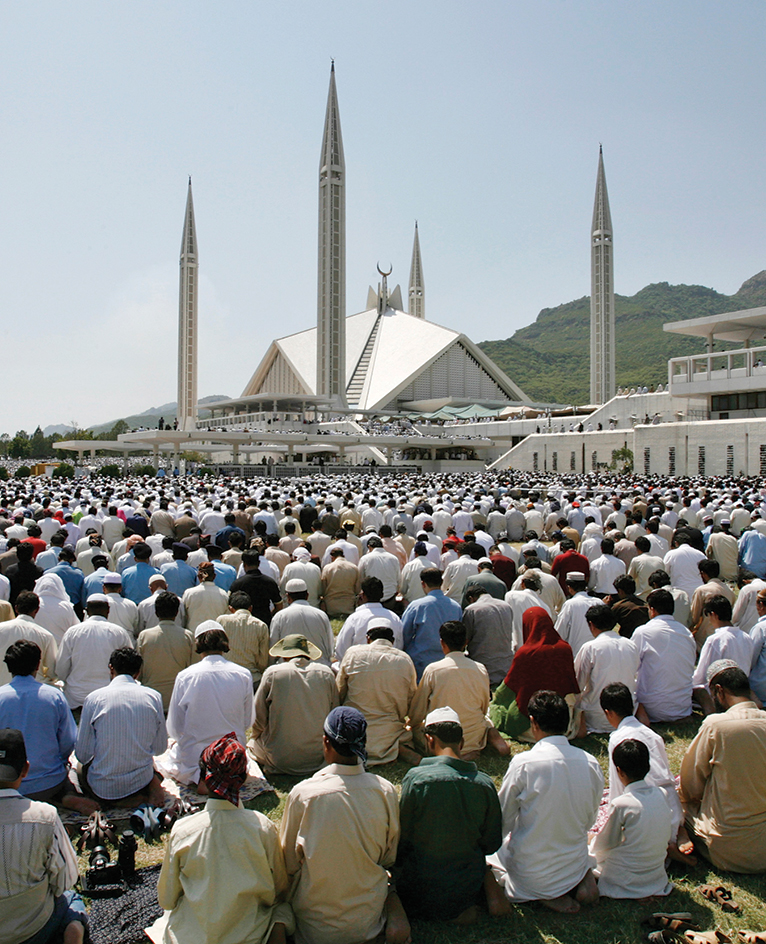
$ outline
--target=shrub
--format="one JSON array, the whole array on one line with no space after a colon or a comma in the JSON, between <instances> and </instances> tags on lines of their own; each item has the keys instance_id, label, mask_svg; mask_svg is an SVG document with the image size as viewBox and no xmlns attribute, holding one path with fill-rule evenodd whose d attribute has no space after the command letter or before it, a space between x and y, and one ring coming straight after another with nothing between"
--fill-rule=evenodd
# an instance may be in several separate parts
<instances>
[{"instance_id":1,"label":"shrub","mask_svg":"<svg viewBox=\"0 0 766 944\"><path fill-rule=\"evenodd\" d=\"M53 471L52 476L58 478L73 478L75 475L75 469L70 463L61 462Z\"/></svg>"},{"instance_id":2,"label":"shrub","mask_svg":"<svg viewBox=\"0 0 766 944\"><path fill-rule=\"evenodd\" d=\"M4 466L0 466L0 481L8 481L9 475L8 469Z\"/></svg>"},{"instance_id":3,"label":"shrub","mask_svg":"<svg viewBox=\"0 0 766 944\"><path fill-rule=\"evenodd\" d=\"M31 474L31 469L27 466L21 466L16 469L14 474L15 478L21 479L29 477Z\"/></svg>"},{"instance_id":4,"label":"shrub","mask_svg":"<svg viewBox=\"0 0 766 944\"><path fill-rule=\"evenodd\" d=\"M116 464L106 464L99 470L99 474L106 477L110 477L115 478L121 476L121 471L120 467Z\"/></svg>"},{"instance_id":5,"label":"shrub","mask_svg":"<svg viewBox=\"0 0 766 944\"><path fill-rule=\"evenodd\" d=\"M156 474L156 470L154 466L148 464L144 465L137 465L132 469L132 473L137 476L143 476L154 477Z\"/></svg>"}]
</instances>

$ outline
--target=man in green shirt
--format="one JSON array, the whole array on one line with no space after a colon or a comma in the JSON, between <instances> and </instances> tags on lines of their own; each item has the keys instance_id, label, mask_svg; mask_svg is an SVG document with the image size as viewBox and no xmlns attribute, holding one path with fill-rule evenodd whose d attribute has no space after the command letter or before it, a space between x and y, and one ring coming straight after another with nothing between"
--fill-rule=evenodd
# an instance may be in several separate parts
<instances>
[{"instance_id":1,"label":"man in green shirt","mask_svg":"<svg viewBox=\"0 0 766 944\"><path fill-rule=\"evenodd\" d=\"M498 849L502 842L501 808L493 781L472 763L461 760L463 734L458 715L452 708L443 707L433 711L426 717L424 734L429 756L406 774L402 784L400 804L401 833L395 872L398 893L410 918L450 920L466 925L477 918L477 905L484 890L490 914L494 916L507 913L510 906L486 865L485 857Z\"/></svg>"}]
</instances>

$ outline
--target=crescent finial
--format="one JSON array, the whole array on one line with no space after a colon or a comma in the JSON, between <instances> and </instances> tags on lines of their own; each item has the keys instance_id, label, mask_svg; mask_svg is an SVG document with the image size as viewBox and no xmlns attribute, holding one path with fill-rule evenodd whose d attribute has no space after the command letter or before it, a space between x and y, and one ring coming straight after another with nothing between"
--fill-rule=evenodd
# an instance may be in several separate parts
<instances>
[{"instance_id":1,"label":"crescent finial","mask_svg":"<svg viewBox=\"0 0 766 944\"><path fill-rule=\"evenodd\" d=\"M392 264L388 264L390 265L389 271L387 272L382 271L380 267L379 262L376 267L377 267L377 270L380 275L385 277L389 276L392 272L393 268Z\"/></svg>"}]
</instances>

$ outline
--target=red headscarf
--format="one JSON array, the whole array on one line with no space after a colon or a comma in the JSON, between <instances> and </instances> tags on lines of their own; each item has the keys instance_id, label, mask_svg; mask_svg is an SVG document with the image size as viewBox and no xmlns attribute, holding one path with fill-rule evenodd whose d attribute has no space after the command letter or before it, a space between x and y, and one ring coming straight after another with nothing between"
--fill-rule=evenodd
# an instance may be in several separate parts
<instances>
[{"instance_id":1,"label":"red headscarf","mask_svg":"<svg viewBox=\"0 0 766 944\"><path fill-rule=\"evenodd\" d=\"M574 669L574 661L571 646L560 638L547 611L541 607L531 607L524 612L522 619L523 633L525 641L516 653L504 682L516 695L516 702L521 712L526 714L529 700L534 693L540 690L552 690L563 696L580 693Z\"/></svg>"},{"instance_id":2,"label":"red headscarf","mask_svg":"<svg viewBox=\"0 0 766 944\"><path fill-rule=\"evenodd\" d=\"M247 759L245 748L237 741L235 732L230 732L210 745L202 752L201 761L206 769L205 782L211 794L219 798L225 799L238 806L240 788L247 778Z\"/></svg>"}]
</instances>

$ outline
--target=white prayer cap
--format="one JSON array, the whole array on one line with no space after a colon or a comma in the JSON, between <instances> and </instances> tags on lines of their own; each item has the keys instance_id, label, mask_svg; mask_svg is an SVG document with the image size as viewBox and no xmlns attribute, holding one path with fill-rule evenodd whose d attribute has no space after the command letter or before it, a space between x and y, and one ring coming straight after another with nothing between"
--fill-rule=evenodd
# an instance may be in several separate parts
<instances>
[{"instance_id":1,"label":"white prayer cap","mask_svg":"<svg viewBox=\"0 0 766 944\"><path fill-rule=\"evenodd\" d=\"M310 551L306 548L301 546L296 548L293 552L293 559L298 560L305 561L310 560L311 556Z\"/></svg>"},{"instance_id":2,"label":"white prayer cap","mask_svg":"<svg viewBox=\"0 0 766 944\"><path fill-rule=\"evenodd\" d=\"M108 604L110 603L109 599L107 595L102 593L93 593L88 596L87 600L86 605L93 603L104 603Z\"/></svg>"},{"instance_id":3,"label":"white prayer cap","mask_svg":"<svg viewBox=\"0 0 766 944\"><path fill-rule=\"evenodd\" d=\"M429 725L449 722L460 724L460 718L456 711L450 707L447 706L435 709L426 715L425 724L426 729Z\"/></svg>"},{"instance_id":4,"label":"white prayer cap","mask_svg":"<svg viewBox=\"0 0 766 944\"><path fill-rule=\"evenodd\" d=\"M393 628L390 620L383 617L376 617L369 621L367 625L367 631L378 628Z\"/></svg>"},{"instance_id":5,"label":"white prayer cap","mask_svg":"<svg viewBox=\"0 0 766 944\"><path fill-rule=\"evenodd\" d=\"M584 582L586 579L584 572L573 571L569 571L566 576L566 582Z\"/></svg>"},{"instance_id":6,"label":"white prayer cap","mask_svg":"<svg viewBox=\"0 0 766 944\"><path fill-rule=\"evenodd\" d=\"M224 628L217 620L206 620L199 624L195 630L194 635L195 639L206 632L214 630L220 630L225 632Z\"/></svg>"},{"instance_id":7,"label":"white prayer cap","mask_svg":"<svg viewBox=\"0 0 766 944\"><path fill-rule=\"evenodd\" d=\"M287 593L291 594L296 593L303 593L309 591L306 582L302 579L298 578L294 578L287 581L285 589Z\"/></svg>"},{"instance_id":8,"label":"white prayer cap","mask_svg":"<svg viewBox=\"0 0 766 944\"><path fill-rule=\"evenodd\" d=\"M493 566L494 566L492 560L488 557L485 556L477 560L477 566L484 564L489 564Z\"/></svg>"},{"instance_id":9,"label":"white prayer cap","mask_svg":"<svg viewBox=\"0 0 766 944\"><path fill-rule=\"evenodd\" d=\"M706 679L708 687L710 687L711 683L717 675L726 670L732 668L741 668L738 663L730 659L721 659L712 663L708 668L706 674Z\"/></svg>"},{"instance_id":10,"label":"white prayer cap","mask_svg":"<svg viewBox=\"0 0 766 944\"><path fill-rule=\"evenodd\" d=\"M102 583L103 585L112 586L121 586L122 582L120 574L110 572L104 576Z\"/></svg>"},{"instance_id":11,"label":"white prayer cap","mask_svg":"<svg viewBox=\"0 0 766 944\"><path fill-rule=\"evenodd\" d=\"M159 574L154 574L149 577L148 584L150 587L155 584L159 582L166 583L165 579L163 575L158 573Z\"/></svg>"}]
</instances>

